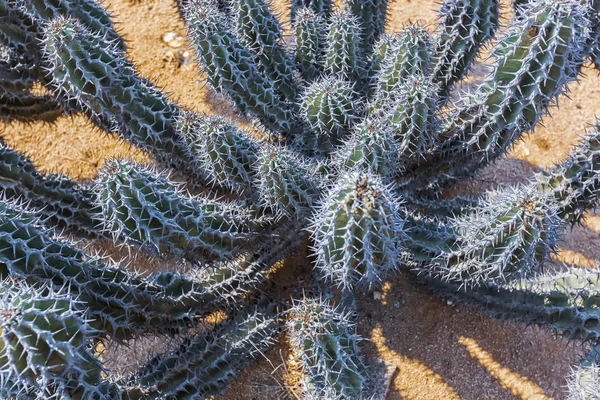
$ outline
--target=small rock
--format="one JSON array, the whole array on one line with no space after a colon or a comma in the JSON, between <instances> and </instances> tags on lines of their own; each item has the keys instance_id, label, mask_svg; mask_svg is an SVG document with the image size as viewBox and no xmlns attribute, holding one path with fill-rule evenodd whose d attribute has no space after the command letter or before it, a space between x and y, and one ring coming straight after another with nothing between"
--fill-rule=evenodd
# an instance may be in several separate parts
<instances>
[{"instance_id":1,"label":"small rock","mask_svg":"<svg viewBox=\"0 0 600 400\"><path fill-rule=\"evenodd\" d=\"M184 46L185 44L186 39L185 38L181 36L177 36L176 38L171 41L167 43L171 48L178 48Z\"/></svg>"},{"instance_id":2,"label":"small rock","mask_svg":"<svg viewBox=\"0 0 600 400\"><path fill-rule=\"evenodd\" d=\"M176 59L180 66L186 65L190 63L190 52L187 50L179 50L176 55Z\"/></svg>"},{"instance_id":3,"label":"small rock","mask_svg":"<svg viewBox=\"0 0 600 400\"><path fill-rule=\"evenodd\" d=\"M184 46L186 42L186 38L182 36L177 35L175 32L166 32L162 37L163 42L165 42L169 47L174 48L178 48Z\"/></svg>"},{"instance_id":4,"label":"small rock","mask_svg":"<svg viewBox=\"0 0 600 400\"><path fill-rule=\"evenodd\" d=\"M453 305L453 302L451 300L447 300L447 305L449 306Z\"/></svg>"},{"instance_id":5,"label":"small rock","mask_svg":"<svg viewBox=\"0 0 600 400\"><path fill-rule=\"evenodd\" d=\"M163 34L162 39L165 43L169 43L173 41L177 36L178 35L174 32L165 32L167 33Z\"/></svg>"},{"instance_id":6,"label":"small rock","mask_svg":"<svg viewBox=\"0 0 600 400\"><path fill-rule=\"evenodd\" d=\"M373 294L373 298L376 300L381 300L382 296L382 293L378 291L374 291Z\"/></svg>"}]
</instances>

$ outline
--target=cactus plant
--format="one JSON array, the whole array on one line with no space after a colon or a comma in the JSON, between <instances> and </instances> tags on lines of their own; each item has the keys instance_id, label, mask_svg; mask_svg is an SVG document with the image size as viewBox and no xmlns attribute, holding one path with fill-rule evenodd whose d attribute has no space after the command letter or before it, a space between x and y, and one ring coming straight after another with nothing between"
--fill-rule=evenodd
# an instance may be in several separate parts
<instances>
[{"instance_id":1,"label":"cactus plant","mask_svg":"<svg viewBox=\"0 0 600 400\"><path fill-rule=\"evenodd\" d=\"M290 311L289 331L293 351L306 375L303 384L304 395L309 399L337 399L360 398L366 394L367 379L366 368L361 358L358 343L361 339L356 333L352 322L352 317L348 311L344 312L333 307L326 302L315 299L304 299L296 304Z\"/></svg>"},{"instance_id":2,"label":"cactus plant","mask_svg":"<svg viewBox=\"0 0 600 400\"><path fill-rule=\"evenodd\" d=\"M178 7L206 80L250 124L185 109L139 73L128 57L125 41L115 30L109 13L93 0L0 0L0 120L45 118L60 113L84 112L94 124L147 152L156 165L139 164L129 160L109 160L93 182L77 182L62 175L40 173L26 156L3 144L0 150L0 292L4 301L0 345L0 392L1 396L139 399L166 398L204 398L218 393L243 363L268 348L282 318L286 318L293 351L305 377L301 395L308 399L362 399L368 397L369 370L361 358L355 326L355 292L376 289L391 275L405 268L443 295L477 303L503 317L516 317L546 325L564 335L598 344L598 270L554 272L548 261L567 226L579 222L600 195L599 124L594 125L566 160L540 173L530 182L490 191L473 198L444 198L444 190L505 154L522 135L532 130L579 75L586 59L597 60L600 46L597 0L515 0L515 16L501 33L498 0L443 0L436 30L415 22L396 34L385 33L389 1L295 0L291 2L292 38L285 38L283 24L267 0L180 0ZM150 359L136 373L118 376L105 369L92 350L100 341L117 343L149 335L175 335L176 348ZM99 257L62 235L64 231L87 238L112 237L115 246L124 246L180 269L145 275ZM284 296L264 283L276 275L273 266L301 245L307 246L315 265L308 297L295 286ZM600 392L596 357L592 351L570 379L571 397L584 399ZM489 77L470 94L459 94L455 85L467 76L482 48L494 42ZM226 320L206 332L199 326L218 311ZM34 95L34 85L42 85L48 94ZM252 306L259 298L269 306ZM34 338L44 346L30 346Z\"/></svg>"}]
</instances>

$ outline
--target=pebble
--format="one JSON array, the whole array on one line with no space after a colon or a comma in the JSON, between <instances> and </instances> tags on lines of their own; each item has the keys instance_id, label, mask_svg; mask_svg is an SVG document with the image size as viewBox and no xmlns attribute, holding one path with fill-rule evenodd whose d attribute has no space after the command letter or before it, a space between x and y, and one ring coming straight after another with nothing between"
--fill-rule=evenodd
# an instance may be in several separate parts
<instances>
[{"instance_id":1,"label":"pebble","mask_svg":"<svg viewBox=\"0 0 600 400\"><path fill-rule=\"evenodd\" d=\"M174 32L166 32L162 37L163 42L168 43L169 43L174 40L177 36L178 35Z\"/></svg>"},{"instance_id":2,"label":"pebble","mask_svg":"<svg viewBox=\"0 0 600 400\"><path fill-rule=\"evenodd\" d=\"M186 38L182 36L177 35L175 32L166 32L162 37L163 42L165 42L169 47L174 48L178 48L184 46L186 42Z\"/></svg>"},{"instance_id":3,"label":"pebble","mask_svg":"<svg viewBox=\"0 0 600 400\"><path fill-rule=\"evenodd\" d=\"M378 291L374 291L373 294L373 298L376 300L381 300L382 296L382 293Z\"/></svg>"},{"instance_id":4,"label":"pebble","mask_svg":"<svg viewBox=\"0 0 600 400\"><path fill-rule=\"evenodd\" d=\"M176 53L176 59L180 66L189 64L191 59L190 51L186 50L181 50Z\"/></svg>"},{"instance_id":5,"label":"pebble","mask_svg":"<svg viewBox=\"0 0 600 400\"><path fill-rule=\"evenodd\" d=\"M447 305L449 306L453 305L453 302L451 300L447 300Z\"/></svg>"}]
</instances>

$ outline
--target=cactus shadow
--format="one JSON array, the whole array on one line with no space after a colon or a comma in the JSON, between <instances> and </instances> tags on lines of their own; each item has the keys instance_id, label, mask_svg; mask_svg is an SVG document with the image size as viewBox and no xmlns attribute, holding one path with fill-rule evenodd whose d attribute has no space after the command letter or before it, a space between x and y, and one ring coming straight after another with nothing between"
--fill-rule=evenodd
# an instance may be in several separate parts
<instances>
[{"instance_id":1,"label":"cactus shadow","mask_svg":"<svg viewBox=\"0 0 600 400\"><path fill-rule=\"evenodd\" d=\"M389 281L384 288L380 300L375 300L373 294L362 296L359 302L359 333L370 340L363 345L368 356L379 356L386 364L396 365L397 371L393 378L387 400L410 400L435 398L473 400L484 398L504 399L564 397L563 387L570 372L570 365L576 363L582 354L583 346L563 339L557 339L549 332L536 326L530 326L518 321L498 321L490 314L472 306L448 302L434 296L406 273Z\"/></svg>"}]
</instances>

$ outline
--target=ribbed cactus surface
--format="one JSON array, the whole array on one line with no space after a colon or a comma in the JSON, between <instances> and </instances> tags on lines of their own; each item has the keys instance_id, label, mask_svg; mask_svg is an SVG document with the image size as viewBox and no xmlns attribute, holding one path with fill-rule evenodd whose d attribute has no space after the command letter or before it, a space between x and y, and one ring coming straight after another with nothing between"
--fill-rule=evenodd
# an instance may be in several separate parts
<instances>
[{"instance_id":1,"label":"ribbed cactus surface","mask_svg":"<svg viewBox=\"0 0 600 400\"><path fill-rule=\"evenodd\" d=\"M515 142L534 129L579 76L586 61L600 64L600 2L595 0L514 0L514 16L504 24L498 0L443 0L435 27L414 21L395 34L385 30L391 3L385 0L292 0L288 22L268 0L179 0L177 4L203 77L214 91L223 96L238 118L202 114L180 105L137 71L108 11L93 0L0 0L0 121L43 119L50 124L60 114L84 113L97 126L143 150L152 161L144 165L125 159L108 160L92 182L77 181L63 175L42 173L31 160L2 141L0 153L0 394L1 398L148 399L206 398L219 394L239 369L268 349L283 323L303 379L298 395L308 399L367 399L371 389L370 368L360 357L361 338L356 333L356 291L376 290L403 268L443 295L475 303L499 315L546 325L565 336L588 341L592 350L574 371L568 385L571 399L589 399L600 394L596 348L598 337L598 270L557 269L553 255L564 232L599 201L598 123L594 124L568 157L516 187L497 187L470 197L450 196L454 185L506 154ZM150 358L133 373L121 374L104 367L96 351L100 344L123 343L148 336L165 338L165 351ZM125 261L112 262L83 245L108 237L133 258L141 251L164 269L152 274L132 271ZM304 246L308 260L288 259L299 276L297 282L278 288L281 261ZM487 64L488 75L467 92L457 88L478 64ZM491 46L491 58L480 61L486 47ZM312 264L311 273L301 270L303 264Z\"/></svg>"}]
</instances>

